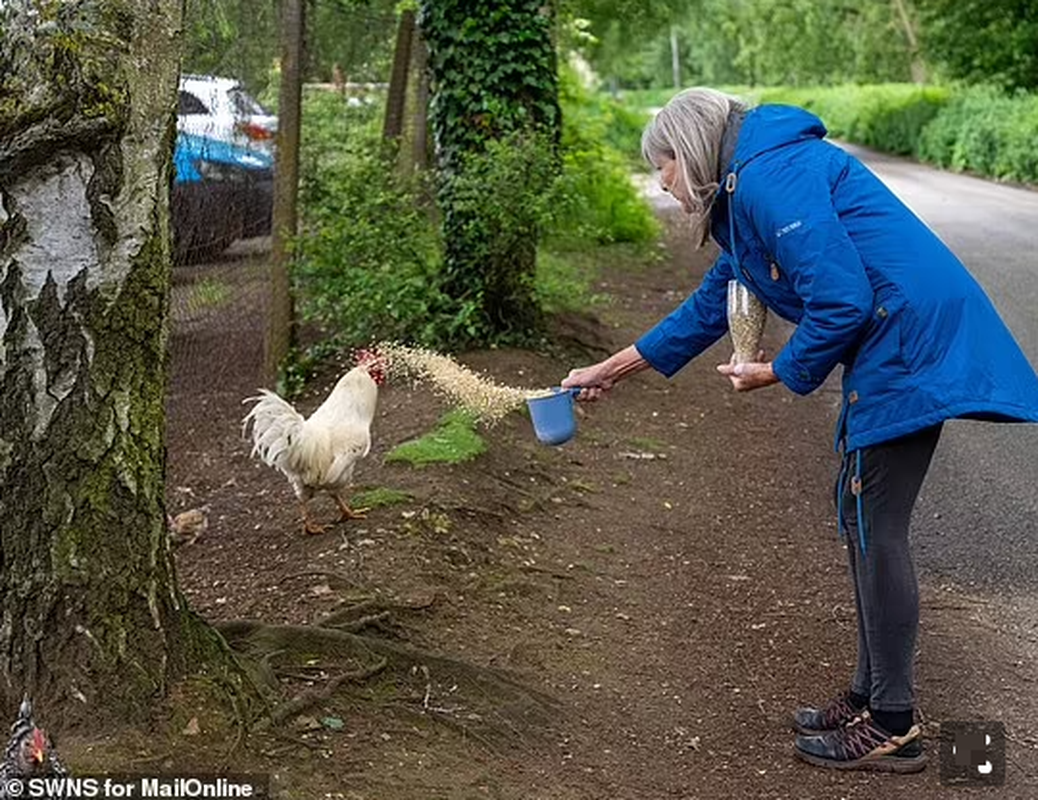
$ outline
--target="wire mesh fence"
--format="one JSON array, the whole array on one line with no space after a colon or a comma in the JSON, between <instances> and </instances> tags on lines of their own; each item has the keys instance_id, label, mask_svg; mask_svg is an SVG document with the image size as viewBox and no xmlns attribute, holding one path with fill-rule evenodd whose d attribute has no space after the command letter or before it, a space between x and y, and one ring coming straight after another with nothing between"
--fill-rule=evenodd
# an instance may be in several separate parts
<instances>
[{"instance_id":1,"label":"wire mesh fence","mask_svg":"<svg viewBox=\"0 0 1038 800\"><path fill-rule=\"evenodd\" d=\"M189 0L186 9L183 64L178 97L175 178L171 193L171 219L174 249L171 352L172 370L171 402L182 403L189 395L198 409L224 393L241 399L260 385L271 386L276 378L270 351L289 339L290 313L288 264L272 263L271 248L279 164L287 153L277 153L283 40L279 12L285 0ZM383 115L392 74L399 17L392 3L376 1L361 7L336 0L300 1L306 6L301 77L305 94L335 92L350 106L374 107ZM405 74L413 90L419 86L420 61L407 54ZM415 129L410 111L406 131ZM304 98L302 124L307 125Z\"/></svg>"}]
</instances>

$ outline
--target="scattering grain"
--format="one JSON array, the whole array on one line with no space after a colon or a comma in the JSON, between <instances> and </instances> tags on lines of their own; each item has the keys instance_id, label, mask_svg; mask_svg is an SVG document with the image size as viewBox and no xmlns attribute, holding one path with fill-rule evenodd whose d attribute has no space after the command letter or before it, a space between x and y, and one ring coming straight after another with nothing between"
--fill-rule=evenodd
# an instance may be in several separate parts
<instances>
[{"instance_id":1,"label":"scattering grain","mask_svg":"<svg viewBox=\"0 0 1038 800\"><path fill-rule=\"evenodd\" d=\"M511 412L520 409L529 399L551 395L551 389L523 389L502 385L461 365L451 357L426 349L408 346L393 342L385 342L377 345L377 351L386 359L389 373L393 375L405 375L420 383L430 383L433 389L450 403L471 413L483 424L492 425Z\"/></svg>"},{"instance_id":2,"label":"scattering grain","mask_svg":"<svg viewBox=\"0 0 1038 800\"><path fill-rule=\"evenodd\" d=\"M730 280L728 286L728 295L727 316L730 336L733 346L735 363L757 362L768 310L758 298L737 280Z\"/></svg>"}]
</instances>

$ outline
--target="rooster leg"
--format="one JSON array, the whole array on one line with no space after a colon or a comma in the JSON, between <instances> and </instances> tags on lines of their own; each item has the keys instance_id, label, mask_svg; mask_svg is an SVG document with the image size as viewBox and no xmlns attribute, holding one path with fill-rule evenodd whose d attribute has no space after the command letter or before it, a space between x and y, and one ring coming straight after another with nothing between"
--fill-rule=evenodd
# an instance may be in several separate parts
<instances>
[{"instance_id":1,"label":"rooster leg","mask_svg":"<svg viewBox=\"0 0 1038 800\"><path fill-rule=\"evenodd\" d=\"M303 518L303 533L309 535L315 535L324 533L327 529L327 526L321 525L313 521L310 517L306 501L301 501L300 506Z\"/></svg>"},{"instance_id":2,"label":"rooster leg","mask_svg":"<svg viewBox=\"0 0 1038 800\"><path fill-rule=\"evenodd\" d=\"M340 521L346 521L354 519L366 519L366 512L370 509L352 509L344 499L336 494L333 496L341 512Z\"/></svg>"}]
</instances>

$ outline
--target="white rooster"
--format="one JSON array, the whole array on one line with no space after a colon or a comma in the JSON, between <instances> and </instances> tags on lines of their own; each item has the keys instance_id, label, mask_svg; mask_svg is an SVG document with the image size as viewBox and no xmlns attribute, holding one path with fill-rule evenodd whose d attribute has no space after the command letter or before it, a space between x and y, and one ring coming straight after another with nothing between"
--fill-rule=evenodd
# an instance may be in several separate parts
<instances>
[{"instance_id":1,"label":"white rooster","mask_svg":"<svg viewBox=\"0 0 1038 800\"><path fill-rule=\"evenodd\" d=\"M343 495L351 484L357 461L368 454L371 443L370 428L375 412L378 388L385 380L385 360L376 353L360 350L356 366L341 377L326 400L308 418L304 418L293 406L272 391L260 390L262 395L242 401L257 403L243 419L243 433L252 425L253 450L265 463L280 470L289 480L301 505L304 531L308 534L323 533L328 527L315 523L309 516L308 501L320 490L332 495L341 512L341 520L363 518L365 509L351 509Z\"/></svg>"}]
</instances>

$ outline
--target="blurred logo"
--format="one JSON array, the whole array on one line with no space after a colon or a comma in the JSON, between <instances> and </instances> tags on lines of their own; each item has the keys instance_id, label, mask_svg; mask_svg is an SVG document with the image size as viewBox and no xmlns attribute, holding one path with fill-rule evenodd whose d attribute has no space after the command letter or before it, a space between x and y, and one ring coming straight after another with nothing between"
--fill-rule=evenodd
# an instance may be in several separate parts
<instances>
[{"instance_id":1,"label":"blurred logo","mask_svg":"<svg viewBox=\"0 0 1038 800\"><path fill-rule=\"evenodd\" d=\"M940 723L940 780L943 785L988 786L1001 786L1005 783L1006 750L1005 726L1002 722L984 721L952 721Z\"/></svg>"}]
</instances>

